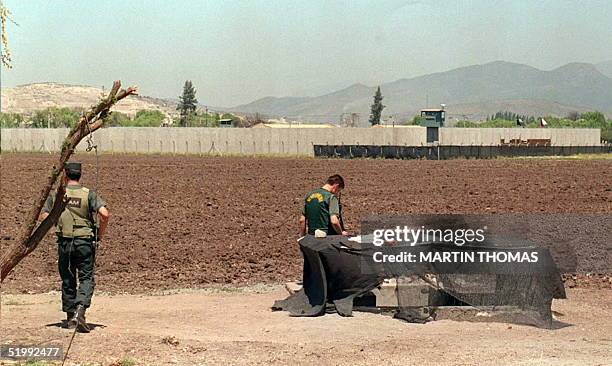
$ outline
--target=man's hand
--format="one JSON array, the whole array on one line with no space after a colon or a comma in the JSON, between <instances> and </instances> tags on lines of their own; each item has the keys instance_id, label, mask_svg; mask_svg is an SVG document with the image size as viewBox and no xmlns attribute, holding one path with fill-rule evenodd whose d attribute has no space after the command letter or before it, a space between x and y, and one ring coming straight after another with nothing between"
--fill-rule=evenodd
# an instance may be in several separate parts
<instances>
[{"instance_id":1,"label":"man's hand","mask_svg":"<svg viewBox=\"0 0 612 366\"><path fill-rule=\"evenodd\" d=\"M341 235L346 236L348 236L350 234L346 231L342 231Z\"/></svg>"},{"instance_id":2,"label":"man's hand","mask_svg":"<svg viewBox=\"0 0 612 366\"><path fill-rule=\"evenodd\" d=\"M338 216L334 215L333 214L330 218L331 224L334 229L336 232L336 233L344 235L344 230L343 232L342 227Z\"/></svg>"},{"instance_id":3,"label":"man's hand","mask_svg":"<svg viewBox=\"0 0 612 366\"><path fill-rule=\"evenodd\" d=\"M101 241L103 237L107 227L110 214L107 208L103 206L98 211L98 216L100 225L97 232L97 242Z\"/></svg>"},{"instance_id":4,"label":"man's hand","mask_svg":"<svg viewBox=\"0 0 612 366\"><path fill-rule=\"evenodd\" d=\"M302 214L299 220L299 237L302 237L306 235L306 228L307 226L306 221L306 217L303 215Z\"/></svg>"}]
</instances>

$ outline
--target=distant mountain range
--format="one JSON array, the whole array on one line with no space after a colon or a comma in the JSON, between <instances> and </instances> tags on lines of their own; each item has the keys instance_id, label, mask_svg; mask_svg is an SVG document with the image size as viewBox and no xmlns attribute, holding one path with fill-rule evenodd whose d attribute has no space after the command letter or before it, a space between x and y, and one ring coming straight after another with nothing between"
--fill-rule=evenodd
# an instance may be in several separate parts
<instances>
[{"instance_id":1,"label":"distant mountain range","mask_svg":"<svg viewBox=\"0 0 612 366\"><path fill-rule=\"evenodd\" d=\"M474 120L483 119L499 110L534 116L554 115L563 116L572 111L598 110L612 117L612 61L597 64L571 63L550 71L543 71L530 66L500 61L480 65L474 65L408 79L402 79L381 85L385 107L383 116L393 115L397 122L410 118L426 107L437 107L444 102L450 120L467 119ZM355 84L346 88L324 95L313 97L266 97L247 104L229 108L212 108L216 110L248 114L258 113L270 117L284 117L289 120L338 123L342 113L359 113L361 125L367 125L370 107L376 87L359 84ZM1 89L2 112L31 113L36 110L53 106L64 107L88 107L96 102L103 90L95 87L52 83L36 83ZM136 96L128 98L117 105L114 110L131 115L142 109L157 109L176 117L176 100Z\"/></svg>"},{"instance_id":2,"label":"distant mountain range","mask_svg":"<svg viewBox=\"0 0 612 366\"><path fill-rule=\"evenodd\" d=\"M411 117L427 106L436 108L442 103L446 104L447 114L453 119L481 119L498 111L509 110L517 113L537 116L549 114L563 116L572 111L598 110L612 116L612 61L595 65L584 63L571 63L550 71L543 71L530 66L500 61L482 64L406 79L402 79L381 85L385 108L383 115L394 115L396 120L403 120ZM247 104L234 107L232 111L243 113L259 113L270 116L283 116L290 119L324 122L338 122L342 113L359 113L361 122L367 123L371 103L376 87L355 84L347 88L317 97L266 97Z\"/></svg>"}]
</instances>

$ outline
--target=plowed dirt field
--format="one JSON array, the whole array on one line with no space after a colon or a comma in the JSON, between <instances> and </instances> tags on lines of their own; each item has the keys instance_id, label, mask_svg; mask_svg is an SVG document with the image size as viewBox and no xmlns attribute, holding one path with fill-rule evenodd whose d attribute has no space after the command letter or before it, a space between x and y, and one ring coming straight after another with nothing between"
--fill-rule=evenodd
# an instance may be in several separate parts
<instances>
[{"instance_id":1,"label":"plowed dirt field","mask_svg":"<svg viewBox=\"0 0 612 366\"><path fill-rule=\"evenodd\" d=\"M263 282L279 282L300 278L302 262L296 241L298 231L297 222L303 196L309 190L321 185L327 176L338 172L346 178L347 186L342 198L347 226L351 232L358 232L360 218L370 214L429 213L612 213L612 160L465 160L443 161L337 160L293 158L101 155L98 191L108 204L112 217L107 237L101 243L97 261L97 290L114 292L141 292L174 288L203 287L213 284L244 285ZM18 238L21 226L55 159L54 156L38 154L1 154L0 250L4 249ZM3 284L3 290L10 292L44 292L59 288L54 237L51 232L37 250L24 260ZM585 242L585 261L598 268L610 262L610 248L589 248ZM91 154L74 157L84 163L83 183L93 189L95 178L95 159ZM610 286L608 278L601 278L598 283Z\"/></svg>"}]
</instances>

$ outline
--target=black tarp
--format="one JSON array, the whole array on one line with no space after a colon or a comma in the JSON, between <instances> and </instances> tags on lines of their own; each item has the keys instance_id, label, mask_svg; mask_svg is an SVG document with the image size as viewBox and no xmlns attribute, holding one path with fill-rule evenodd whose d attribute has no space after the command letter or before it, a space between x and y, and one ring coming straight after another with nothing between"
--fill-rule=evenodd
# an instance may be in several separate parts
<instances>
[{"instance_id":1,"label":"black tarp","mask_svg":"<svg viewBox=\"0 0 612 366\"><path fill-rule=\"evenodd\" d=\"M460 303L502 314L509 306L513 309L510 316L503 318L509 322L532 324L549 329L552 325L551 305L553 298L565 298L565 292L561 278L548 249L532 247L526 248L452 246L436 243L411 247L395 247L381 248L354 242L340 236L332 236L320 239L307 235L299 243L304 258L303 289L274 304L272 309L288 311L292 316L316 316L324 314L331 304L339 315L348 316L352 314L354 299L369 292L380 284L386 278L401 278L416 276L425 279L433 275L434 280L427 280L431 287L440 292L451 296ZM541 260L536 263L516 265L494 263L486 264L424 264L420 266L406 263L376 263L370 260L375 250L384 250L388 255L399 251L414 252L427 251L440 252L450 250L466 252L474 251L507 252L527 249L538 253ZM423 321L422 311L409 306L402 306L401 301L395 316L410 321ZM468 287L494 288L493 292L483 295L482 291L466 291L465 275L478 279ZM398 286L398 299L406 298ZM424 312L432 314L434 310Z\"/></svg>"},{"instance_id":2,"label":"black tarp","mask_svg":"<svg viewBox=\"0 0 612 366\"><path fill-rule=\"evenodd\" d=\"M368 292L380 284L384 278L384 274L373 271L369 274L363 274L361 264L362 254L360 249L353 250L343 245L348 242L340 236L333 236L323 239L316 239L312 236L306 236L299 243L304 260L303 273L303 288L286 299L278 301L274 304L273 309L287 311L294 316L315 316L324 314L328 303L334 304L336 310L340 315L347 316L352 315L353 299Z\"/></svg>"}]
</instances>

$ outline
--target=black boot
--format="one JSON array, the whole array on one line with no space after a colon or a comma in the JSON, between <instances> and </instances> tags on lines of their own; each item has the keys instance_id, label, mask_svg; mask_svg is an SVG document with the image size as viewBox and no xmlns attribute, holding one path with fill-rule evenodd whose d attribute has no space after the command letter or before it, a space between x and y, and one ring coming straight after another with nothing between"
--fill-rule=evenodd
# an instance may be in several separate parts
<instances>
[{"instance_id":1,"label":"black boot","mask_svg":"<svg viewBox=\"0 0 612 366\"><path fill-rule=\"evenodd\" d=\"M76 317L76 312L72 311L68 311L70 312L67 312L67 320L65 324L65 327L69 329L73 329L77 327L78 321Z\"/></svg>"},{"instance_id":2,"label":"black boot","mask_svg":"<svg viewBox=\"0 0 612 366\"><path fill-rule=\"evenodd\" d=\"M85 314L86 308L82 305L78 305L76 311L76 313L74 319L76 319L77 323L77 331L81 333L89 333L90 329L86 322Z\"/></svg>"}]
</instances>

